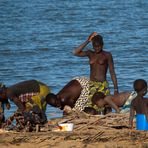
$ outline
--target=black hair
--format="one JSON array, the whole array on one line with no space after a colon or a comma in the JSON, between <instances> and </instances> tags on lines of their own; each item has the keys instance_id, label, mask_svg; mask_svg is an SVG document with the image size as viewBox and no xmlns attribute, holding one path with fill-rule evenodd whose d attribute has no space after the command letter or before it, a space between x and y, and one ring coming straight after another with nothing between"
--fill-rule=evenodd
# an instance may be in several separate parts
<instances>
[{"instance_id":1,"label":"black hair","mask_svg":"<svg viewBox=\"0 0 148 148\"><path fill-rule=\"evenodd\" d=\"M103 38L101 35L97 35L93 37L92 42L93 46L96 42L97 43L102 46L104 45Z\"/></svg>"},{"instance_id":2,"label":"black hair","mask_svg":"<svg viewBox=\"0 0 148 148\"><path fill-rule=\"evenodd\" d=\"M97 115L98 113L94 108L90 107L85 107L85 109L83 111L89 114L93 115Z\"/></svg>"},{"instance_id":3,"label":"black hair","mask_svg":"<svg viewBox=\"0 0 148 148\"><path fill-rule=\"evenodd\" d=\"M104 93L100 92L96 92L93 96L92 99L92 103L95 104L97 103L95 102L97 102L105 97Z\"/></svg>"},{"instance_id":4,"label":"black hair","mask_svg":"<svg viewBox=\"0 0 148 148\"><path fill-rule=\"evenodd\" d=\"M51 105L52 106L57 107L57 103L56 99L57 101L57 96L55 94L51 93L50 93L46 96L46 100L47 104Z\"/></svg>"},{"instance_id":5,"label":"black hair","mask_svg":"<svg viewBox=\"0 0 148 148\"><path fill-rule=\"evenodd\" d=\"M135 80L133 85L134 89L136 92L140 92L142 90L147 87L147 82L143 79L139 79Z\"/></svg>"}]
</instances>

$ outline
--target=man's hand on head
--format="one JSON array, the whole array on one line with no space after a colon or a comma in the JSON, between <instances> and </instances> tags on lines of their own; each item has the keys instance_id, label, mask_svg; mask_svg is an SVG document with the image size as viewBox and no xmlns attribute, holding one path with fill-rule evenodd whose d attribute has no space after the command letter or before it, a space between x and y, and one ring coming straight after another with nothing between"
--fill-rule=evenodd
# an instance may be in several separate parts
<instances>
[{"instance_id":1,"label":"man's hand on head","mask_svg":"<svg viewBox=\"0 0 148 148\"><path fill-rule=\"evenodd\" d=\"M92 32L94 33L91 33L87 40L90 42L91 40L92 42L93 37L97 35L97 32Z\"/></svg>"}]
</instances>

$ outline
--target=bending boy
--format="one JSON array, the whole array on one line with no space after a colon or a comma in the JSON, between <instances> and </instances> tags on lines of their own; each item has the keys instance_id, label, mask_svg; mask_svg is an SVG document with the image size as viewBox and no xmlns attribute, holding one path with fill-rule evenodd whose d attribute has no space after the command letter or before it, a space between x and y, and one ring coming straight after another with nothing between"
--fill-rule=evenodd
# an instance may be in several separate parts
<instances>
[{"instance_id":1,"label":"bending boy","mask_svg":"<svg viewBox=\"0 0 148 148\"><path fill-rule=\"evenodd\" d=\"M92 104L98 106L96 107L100 108L108 106L112 107L117 113L122 112L120 109L120 107L124 107L129 106L132 100L133 99L135 98L137 94L134 92L122 92L114 95L110 95L106 96L101 92L97 92L97 94L96 92L92 98Z\"/></svg>"}]
</instances>

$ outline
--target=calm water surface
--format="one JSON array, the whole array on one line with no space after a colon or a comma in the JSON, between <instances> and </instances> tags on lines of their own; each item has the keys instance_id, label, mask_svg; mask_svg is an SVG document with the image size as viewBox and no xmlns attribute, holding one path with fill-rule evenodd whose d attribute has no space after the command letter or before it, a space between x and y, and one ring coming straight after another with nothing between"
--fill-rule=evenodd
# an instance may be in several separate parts
<instances>
[{"instance_id":1,"label":"calm water surface","mask_svg":"<svg viewBox=\"0 0 148 148\"><path fill-rule=\"evenodd\" d=\"M49 85L54 93L56 93L69 81L76 76L89 76L89 67L87 58L81 58L73 56L72 52L76 46L85 41L89 34L94 31L99 32L104 38L105 45L103 49L112 52L120 91L132 90L132 84L135 79L140 78L145 78L148 82L148 33L147 29L148 23L148 0L131 0L127 1L119 0L73 0L66 0L62 1L58 0L12 0L1 0L0 3L0 81L4 83L8 86L21 81L31 79L37 79ZM57 117L61 116L61 111L52 107L48 106L47 112L48 118ZM14 104L12 104L12 109L5 114L10 115L16 108ZM110 78L108 74L108 80L110 83L111 92L112 90L112 85ZM87 47L91 47L91 43L90 45Z\"/></svg>"}]
</instances>

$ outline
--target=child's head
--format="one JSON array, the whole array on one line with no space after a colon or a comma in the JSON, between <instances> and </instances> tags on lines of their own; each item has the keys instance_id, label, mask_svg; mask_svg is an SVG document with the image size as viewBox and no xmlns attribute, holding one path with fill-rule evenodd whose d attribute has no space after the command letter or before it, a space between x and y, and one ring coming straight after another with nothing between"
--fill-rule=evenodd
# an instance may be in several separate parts
<instances>
[{"instance_id":1,"label":"child's head","mask_svg":"<svg viewBox=\"0 0 148 148\"><path fill-rule=\"evenodd\" d=\"M144 96L147 92L147 82L143 79L139 79L135 80L133 85L134 89L138 94L142 94Z\"/></svg>"},{"instance_id":2,"label":"child's head","mask_svg":"<svg viewBox=\"0 0 148 148\"><path fill-rule=\"evenodd\" d=\"M104 93L100 92L96 92L93 96L92 99L92 103L93 105L97 105L99 107L104 107L105 103L104 98L105 97Z\"/></svg>"},{"instance_id":3,"label":"child's head","mask_svg":"<svg viewBox=\"0 0 148 148\"><path fill-rule=\"evenodd\" d=\"M60 108L61 106L61 102L60 101L55 94L51 93L50 93L46 96L46 100L47 104L51 105L52 106Z\"/></svg>"},{"instance_id":4,"label":"child's head","mask_svg":"<svg viewBox=\"0 0 148 148\"><path fill-rule=\"evenodd\" d=\"M97 115L98 113L94 108L90 107L85 107L84 112L88 113L86 114Z\"/></svg>"}]
</instances>

